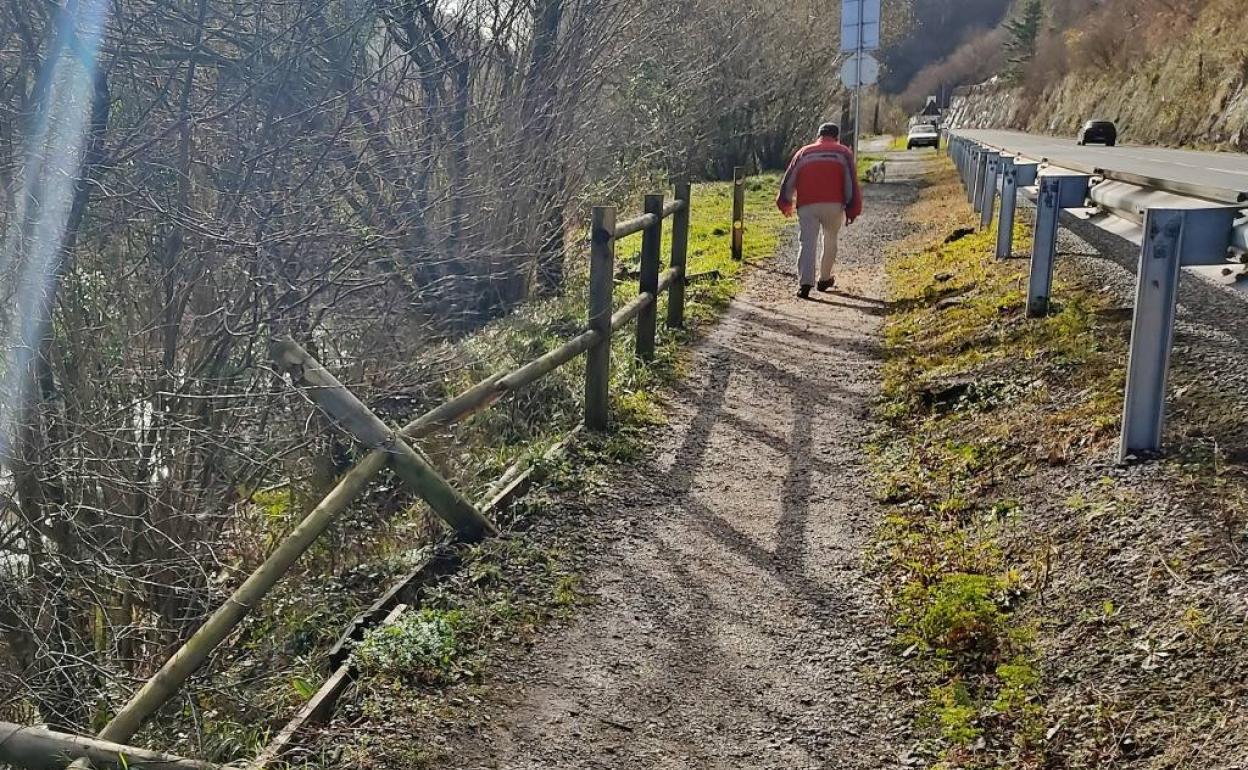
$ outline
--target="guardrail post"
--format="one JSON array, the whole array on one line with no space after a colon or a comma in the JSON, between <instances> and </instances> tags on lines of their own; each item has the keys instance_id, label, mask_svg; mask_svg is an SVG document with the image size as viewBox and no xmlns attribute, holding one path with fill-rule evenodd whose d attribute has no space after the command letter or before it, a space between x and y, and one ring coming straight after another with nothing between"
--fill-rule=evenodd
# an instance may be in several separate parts
<instances>
[{"instance_id":1,"label":"guardrail post","mask_svg":"<svg viewBox=\"0 0 1248 770\"><path fill-rule=\"evenodd\" d=\"M1119 458L1124 461L1132 452L1155 451L1159 449L1164 421L1165 394L1181 264L1180 249L1183 227L1182 211L1150 209L1145 214L1144 237L1139 262L1135 308L1132 328Z\"/></svg>"},{"instance_id":2,"label":"guardrail post","mask_svg":"<svg viewBox=\"0 0 1248 770\"><path fill-rule=\"evenodd\" d=\"M963 183L969 202L970 198L969 191L971 187L973 174L974 152L973 148L968 144L964 150L963 170L962 177Z\"/></svg>"},{"instance_id":3,"label":"guardrail post","mask_svg":"<svg viewBox=\"0 0 1248 770\"><path fill-rule=\"evenodd\" d=\"M643 362L654 358L657 321L658 289L660 266L660 252L664 195L652 195L645 196L645 214L653 214L656 219L655 223L643 231L639 286L639 294L652 294L654 300L643 308L637 319L636 332L636 354Z\"/></svg>"},{"instance_id":4,"label":"guardrail post","mask_svg":"<svg viewBox=\"0 0 1248 770\"><path fill-rule=\"evenodd\" d=\"M745 196L745 167L736 166L733 173L733 203L731 237L731 256L734 261L741 261L743 257L743 239Z\"/></svg>"},{"instance_id":5,"label":"guardrail post","mask_svg":"<svg viewBox=\"0 0 1248 770\"><path fill-rule=\"evenodd\" d=\"M615 267L614 242L616 211L615 207L596 207L592 209L588 317L588 327L599 334L599 340L587 353L585 389L585 426L591 430L604 432L609 426L609 396L611 337L611 317L613 308L614 274Z\"/></svg>"},{"instance_id":6,"label":"guardrail post","mask_svg":"<svg viewBox=\"0 0 1248 770\"><path fill-rule=\"evenodd\" d=\"M1011 257L1013 253L1013 239L1015 219L1017 204L1017 175L1014 157L1006 157L1001 159L1002 194L996 248L996 256L999 260Z\"/></svg>"},{"instance_id":7,"label":"guardrail post","mask_svg":"<svg viewBox=\"0 0 1248 770\"><path fill-rule=\"evenodd\" d=\"M1224 265L1237 212L1230 207L1199 209L1150 209L1145 213L1144 236L1138 265L1136 298L1127 371L1119 460L1124 463L1133 455L1160 450L1164 425L1169 359L1173 341L1181 267L1188 265Z\"/></svg>"},{"instance_id":8,"label":"guardrail post","mask_svg":"<svg viewBox=\"0 0 1248 770\"><path fill-rule=\"evenodd\" d=\"M985 148L977 148L974 155L974 164L971 184L968 187L968 196L977 214L982 210L981 197L983 180L987 173L988 153Z\"/></svg>"},{"instance_id":9,"label":"guardrail post","mask_svg":"<svg viewBox=\"0 0 1248 770\"><path fill-rule=\"evenodd\" d=\"M669 328L682 328L684 324L684 314L688 241L691 211L691 184L683 180L675 185L675 198L684 202L684 206L674 214L672 222L671 255L671 267L681 272L674 278L669 291L666 323Z\"/></svg>"},{"instance_id":10,"label":"guardrail post","mask_svg":"<svg viewBox=\"0 0 1248 770\"><path fill-rule=\"evenodd\" d=\"M1039 185L1028 291L1027 318L1037 318L1046 315L1049 311L1053 272L1057 246L1058 227L1061 209L1083 206L1086 201L1090 178L1085 176L1048 176L1039 178Z\"/></svg>"},{"instance_id":11,"label":"guardrail post","mask_svg":"<svg viewBox=\"0 0 1248 770\"><path fill-rule=\"evenodd\" d=\"M990 151L987 156L984 176L981 183L980 198L981 228L986 228L990 227L995 213L999 174L1001 163L1001 158L999 153L995 151Z\"/></svg>"}]
</instances>

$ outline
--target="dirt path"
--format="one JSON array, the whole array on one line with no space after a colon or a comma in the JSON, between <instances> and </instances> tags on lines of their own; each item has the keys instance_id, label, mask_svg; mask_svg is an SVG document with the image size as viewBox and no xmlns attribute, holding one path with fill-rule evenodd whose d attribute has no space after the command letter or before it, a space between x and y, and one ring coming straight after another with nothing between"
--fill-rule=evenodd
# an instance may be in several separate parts
<instances>
[{"instance_id":1,"label":"dirt path","mask_svg":"<svg viewBox=\"0 0 1248 770\"><path fill-rule=\"evenodd\" d=\"M894 164L891 184L869 188L869 215L846 232L838 291L805 303L795 297L791 247L759 271L723 321L694 354L691 379L673 393L668 425L650 465L614 486L614 497L596 502L606 533L585 579L596 600L567 628L551 633L491 682L494 695L476 727L446 738L461 767L524 768L897 768L908 741L882 665L886 640L875 591L862 570L863 551L878 516L867 489L862 444L871 430L869 410L879 382L883 256L887 243L908 234L899 214L917 190L904 168Z\"/></svg>"}]
</instances>

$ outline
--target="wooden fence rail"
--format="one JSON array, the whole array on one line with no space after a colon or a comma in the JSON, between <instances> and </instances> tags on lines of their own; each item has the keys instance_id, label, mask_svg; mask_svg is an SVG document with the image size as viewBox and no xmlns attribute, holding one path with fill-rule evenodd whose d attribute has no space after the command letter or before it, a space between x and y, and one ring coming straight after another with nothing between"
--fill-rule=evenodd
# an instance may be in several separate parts
<instances>
[{"instance_id":1,"label":"wooden fence rail","mask_svg":"<svg viewBox=\"0 0 1248 770\"><path fill-rule=\"evenodd\" d=\"M675 198L667 203L662 195L646 195L644 215L616 224L615 207L594 207L590 235L590 271L586 330L554 350L510 372L496 373L396 430L388 427L327 370L292 339L275 340L272 352L276 368L341 428L370 450L359 463L343 474L335 486L210 617L128 701L94 739L77 738L82 744L119 745L132 739L143 723L168 701L330 525L351 505L375 476L388 466L465 542L499 534L495 524L439 474L425 456L411 442L487 408L507 394L531 384L583 354L587 356L584 423L589 430L602 431L609 427L611 336L636 319L635 353L641 361L651 360L656 350L657 306L664 291L670 292L666 320L669 329L684 326L686 269L691 207L691 185L682 182L675 186ZM616 243L621 238L641 232L643 237L638 296L613 312ZM37 761L38 746L62 746L61 738L30 728L22 734L22 753L6 752L0 741L0 758L26 768L57 765L48 755ZM734 185L732 248L734 258L740 254L739 220L744 214L734 192L743 189L740 179ZM672 219L670 268L661 272L660 253L663 220ZM88 768L101 761L99 751L84 750L56 756L75 760L70 768ZM170 768L207 768L213 765L167 757L160 759Z\"/></svg>"},{"instance_id":2,"label":"wooden fence rail","mask_svg":"<svg viewBox=\"0 0 1248 770\"><path fill-rule=\"evenodd\" d=\"M127 770L131 768L147 770L225 770L218 765L206 762L185 759L158 752L39 727L31 727L0 721L0 762L40 770L58 770L71 761L77 766L93 766L102 770Z\"/></svg>"}]
</instances>

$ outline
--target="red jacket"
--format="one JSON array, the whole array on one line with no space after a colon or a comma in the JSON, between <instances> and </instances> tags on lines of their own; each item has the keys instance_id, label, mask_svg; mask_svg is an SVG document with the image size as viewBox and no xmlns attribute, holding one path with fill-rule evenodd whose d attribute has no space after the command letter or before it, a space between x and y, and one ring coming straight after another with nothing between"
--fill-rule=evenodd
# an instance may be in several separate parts
<instances>
[{"instance_id":1,"label":"red jacket","mask_svg":"<svg viewBox=\"0 0 1248 770\"><path fill-rule=\"evenodd\" d=\"M854 157L851 149L830 138L820 138L817 142L803 147L794 155L783 180L777 202L778 208L787 215L793 213L794 207L818 203L839 203L845 206L847 217L853 220L862 214L862 196Z\"/></svg>"}]
</instances>

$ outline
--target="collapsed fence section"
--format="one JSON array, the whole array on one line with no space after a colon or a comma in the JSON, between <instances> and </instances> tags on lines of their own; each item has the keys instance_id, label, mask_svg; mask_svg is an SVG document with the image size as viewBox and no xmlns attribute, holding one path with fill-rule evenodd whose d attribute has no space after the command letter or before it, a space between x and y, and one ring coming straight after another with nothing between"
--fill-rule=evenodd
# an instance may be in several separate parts
<instances>
[{"instance_id":1,"label":"collapsed fence section","mask_svg":"<svg viewBox=\"0 0 1248 770\"><path fill-rule=\"evenodd\" d=\"M611 340L615 334L635 320L634 354L641 363L655 357L659 299L668 293L666 325L674 329L684 327L692 185L679 182L670 201L662 195L647 195L643 215L617 224L615 207L594 207L590 232L590 267L586 329L563 344L513 370L491 375L398 429L391 428L297 342L289 337L273 341L271 353L276 370L335 424L367 451L212 615L166 661L131 697L94 739L8 724L11 741L0 740L0 760L24 767L56 766L71 759L75 768L127 766L127 757L167 767L212 767L216 765L156 753L125 745L182 687L285 576L296 562L366 489L382 469L390 468L447 526L454 541L473 542L500 534L488 513L516 484L519 473L507 472L484 504L473 503L441 475L415 441L462 421L585 354L584 426L599 433L610 428ZM641 260L636 297L614 310L617 241L635 233L642 233ZM735 178L731 250L737 257L744 210L744 179ZM661 269L663 221L672 223L669 269ZM257 768L278 758L284 743L262 754ZM288 743L295 728L289 726L278 738Z\"/></svg>"}]
</instances>

